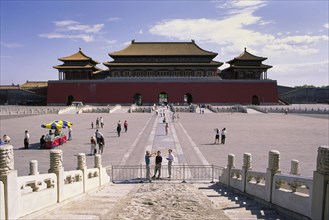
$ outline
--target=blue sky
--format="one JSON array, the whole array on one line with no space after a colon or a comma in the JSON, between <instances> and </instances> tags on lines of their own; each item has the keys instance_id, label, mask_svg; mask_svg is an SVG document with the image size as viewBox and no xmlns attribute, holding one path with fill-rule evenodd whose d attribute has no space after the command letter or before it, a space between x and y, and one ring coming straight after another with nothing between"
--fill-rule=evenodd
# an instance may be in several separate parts
<instances>
[{"instance_id":1,"label":"blue sky","mask_svg":"<svg viewBox=\"0 0 329 220\"><path fill-rule=\"evenodd\" d=\"M292 86L308 84L318 86L328 85L328 66L329 20L328 16L329 5L328 0L302 1L257 0L171 1L124 1L77 1L73 0L47 1L29 1L1 0L1 85L10 84L23 84L26 80L37 81L53 80L58 78L57 70L51 67L63 63L56 59L76 53L81 47L85 54L100 62L111 61L108 53L123 49L134 39L141 42L148 41L164 42L185 41L195 40L198 45L204 49L218 53L215 61L226 62L239 55L246 47L249 52L259 56L268 57L264 63L274 67L268 71L268 77L277 80L279 85ZM98 67L106 69L101 63ZM219 69L227 68L226 64Z\"/></svg>"}]
</instances>

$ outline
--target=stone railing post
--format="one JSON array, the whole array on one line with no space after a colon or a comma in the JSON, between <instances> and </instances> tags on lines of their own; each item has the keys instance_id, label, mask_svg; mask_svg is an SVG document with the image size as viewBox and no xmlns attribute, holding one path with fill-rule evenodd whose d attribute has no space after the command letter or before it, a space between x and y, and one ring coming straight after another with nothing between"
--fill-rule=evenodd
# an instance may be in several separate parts
<instances>
[{"instance_id":1,"label":"stone railing post","mask_svg":"<svg viewBox=\"0 0 329 220\"><path fill-rule=\"evenodd\" d=\"M321 146L318 148L317 163L316 171L313 172L313 178L312 201L312 219L329 219L329 146Z\"/></svg>"},{"instance_id":2,"label":"stone railing post","mask_svg":"<svg viewBox=\"0 0 329 220\"><path fill-rule=\"evenodd\" d=\"M19 200L19 194L18 181L17 172L14 168L14 157L13 146L9 145L1 145L0 148L0 179L3 183L4 185L5 213L5 219L17 219L19 215L19 211L20 212L18 207L20 207Z\"/></svg>"},{"instance_id":3,"label":"stone railing post","mask_svg":"<svg viewBox=\"0 0 329 220\"><path fill-rule=\"evenodd\" d=\"M280 152L275 150L271 150L269 153L268 166L266 174L265 185L266 192L265 199L267 202L271 202L272 196L272 188L274 184L273 183L273 176L278 173L281 173L280 168Z\"/></svg>"},{"instance_id":4,"label":"stone railing post","mask_svg":"<svg viewBox=\"0 0 329 220\"><path fill-rule=\"evenodd\" d=\"M99 180L100 186L105 184L109 182L110 180L110 178L108 174L107 173L106 169L103 166L102 168L102 164L101 155L100 154L96 154L94 157L95 168L98 168L99 170L99 178L100 178Z\"/></svg>"},{"instance_id":5,"label":"stone railing post","mask_svg":"<svg viewBox=\"0 0 329 220\"><path fill-rule=\"evenodd\" d=\"M228 157L227 172L226 176L227 178L227 185L230 186L231 173L231 169L234 168L235 168L235 155L233 154L229 154Z\"/></svg>"},{"instance_id":6,"label":"stone railing post","mask_svg":"<svg viewBox=\"0 0 329 220\"><path fill-rule=\"evenodd\" d=\"M77 160L78 164L77 170L81 170L83 173L83 192L86 192L86 182L88 178L87 175L86 157L85 153L79 153L78 156Z\"/></svg>"},{"instance_id":7,"label":"stone railing post","mask_svg":"<svg viewBox=\"0 0 329 220\"><path fill-rule=\"evenodd\" d=\"M291 161L291 169L290 174L293 175L299 175L297 176L301 175L299 173L299 161L294 159Z\"/></svg>"},{"instance_id":8,"label":"stone railing post","mask_svg":"<svg viewBox=\"0 0 329 220\"><path fill-rule=\"evenodd\" d=\"M247 171L250 170L251 170L251 159L252 155L249 153L244 153L243 158L242 174L243 188L243 192L245 192L247 179Z\"/></svg>"},{"instance_id":9,"label":"stone railing post","mask_svg":"<svg viewBox=\"0 0 329 220\"><path fill-rule=\"evenodd\" d=\"M38 166L38 161L36 160L31 160L30 163L30 171L29 175L39 175Z\"/></svg>"},{"instance_id":10,"label":"stone railing post","mask_svg":"<svg viewBox=\"0 0 329 220\"><path fill-rule=\"evenodd\" d=\"M63 201L63 197L64 181L64 176L63 157L62 150L56 149L54 149L50 151L50 168L48 171L48 173L55 173L57 176L57 201L58 203L62 201Z\"/></svg>"}]
</instances>

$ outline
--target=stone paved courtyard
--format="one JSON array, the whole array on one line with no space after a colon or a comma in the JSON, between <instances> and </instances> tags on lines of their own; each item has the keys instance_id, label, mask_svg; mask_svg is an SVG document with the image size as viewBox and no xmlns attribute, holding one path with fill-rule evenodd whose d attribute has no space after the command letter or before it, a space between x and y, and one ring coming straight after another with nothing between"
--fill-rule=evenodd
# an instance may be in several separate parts
<instances>
[{"instance_id":1,"label":"stone paved courtyard","mask_svg":"<svg viewBox=\"0 0 329 220\"><path fill-rule=\"evenodd\" d=\"M102 159L104 167L113 164L136 164L144 163L143 157L146 149L154 151L161 150L164 157L167 153L167 149L172 148L177 157L176 164L213 164L221 166L227 166L227 155L232 152L236 157L236 167L241 169L243 153L247 152L252 154L252 169L258 171L265 171L267 167L269 150L276 150L280 151L282 173L289 173L291 160L296 159L300 161L300 174L311 177L316 165L317 146L322 145L329 145L328 137L329 123L328 115L317 116L290 114L277 114L211 113L206 114L190 113L180 113L180 120L173 122L169 121L169 135L165 136L164 125L161 118L151 113L90 113L86 114L58 115L53 114L22 117L1 117L1 135L6 134L12 138L11 144L14 146L15 164L19 176L29 174L29 161L35 159L39 161L39 173L46 173L49 168L49 150L41 150L37 148L41 135L47 133L47 129L41 128L41 124L47 123L59 119L67 120L73 122L73 140L57 148L63 150L64 170L72 170L77 168L77 153L85 153L87 157L87 167L93 167L93 157L89 155L90 151L89 141L95 130L89 125L98 117L104 117L105 127L99 130L104 134L106 144ZM225 145L214 145L215 128L227 128L227 141ZM120 139L116 133L116 123L120 120L129 122L128 133L122 133ZM29 130L31 149L23 150L23 139L25 130Z\"/></svg>"}]
</instances>

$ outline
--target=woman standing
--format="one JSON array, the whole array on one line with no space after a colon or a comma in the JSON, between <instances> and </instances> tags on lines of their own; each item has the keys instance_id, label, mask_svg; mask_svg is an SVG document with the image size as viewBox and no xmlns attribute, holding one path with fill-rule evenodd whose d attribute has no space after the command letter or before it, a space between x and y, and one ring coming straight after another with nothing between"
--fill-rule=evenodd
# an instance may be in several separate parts
<instances>
[{"instance_id":1,"label":"woman standing","mask_svg":"<svg viewBox=\"0 0 329 220\"><path fill-rule=\"evenodd\" d=\"M27 130L25 131L24 144L24 148L27 149L29 148L29 137L30 139L29 134Z\"/></svg>"}]
</instances>

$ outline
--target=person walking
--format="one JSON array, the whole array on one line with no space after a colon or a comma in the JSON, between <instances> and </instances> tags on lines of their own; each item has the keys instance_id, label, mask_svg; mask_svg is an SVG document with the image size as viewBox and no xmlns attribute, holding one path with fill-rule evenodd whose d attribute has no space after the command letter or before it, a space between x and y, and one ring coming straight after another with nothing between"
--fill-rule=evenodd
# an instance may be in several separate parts
<instances>
[{"instance_id":1,"label":"person walking","mask_svg":"<svg viewBox=\"0 0 329 220\"><path fill-rule=\"evenodd\" d=\"M102 129L104 125L104 120L101 116L100 119L100 123Z\"/></svg>"},{"instance_id":2,"label":"person walking","mask_svg":"<svg viewBox=\"0 0 329 220\"><path fill-rule=\"evenodd\" d=\"M217 128L215 129L214 129L216 134L215 135L215 143L214 144L218 143L219 145L219 140L220 132L218 128Z\"/></svg>"},{"instance_id":3,"label":"person walking","mask_svg":"<svg viewBox=\"0 0 329 220\"><path fill-rule=\"evenodd\" d=\"M221 132L221 144L225 144L226 134L226 128L223 128Z\"/></svg>"},{"instance_id":4,"label":"person walking","mask_svg":"<svg viewBox=\"0 0 329 220\"><path fill-rule=\"evenodd\" d=\"M96 146L97 144L96 138L97 137L93 136L90 138L91 148L91 155L95 155L97 152Z\"/></svg>"},{"instance_id":5,"label":"person walking","mask_svg":"<svg viewBox=\"0 0 329 220\"><path fill-rule=\"evenodd\" d=\"M169 127L168 123L166 123L165 128L166 137L168 134L168 127Z\"/></svg>"},{"instance_id":6,"label":"person walking","mask_svg":"<svg viewBox=\"0 0 329 220\"><path fill-rule=\"evenodd\" d=\"M97 118L96 121L96 129L100 128L99 127L99 118Z\"/></svg>"},{"instance_id":7,"label":"person walking","mask_svg":"<svg viewBox=\"0 0 329 220\"><path fill-rule=\"evenodd\" d=\"M128 123L125 119L124 123L124 127L126 133L128 129Z\"/></svg>"},{"instance_id":8,"label":"person walking","mask_svg":"<svg viewBox=\"0 0 329 220\"><path fill-rule=\"evenodd\" d=\"M99 148L99 154L102 154L104 149L105 143L104 137L105 136L101 135L99 143L98 142Z\"/></svg>"},{"instance_id":9,"label":"person walking","mask_svg":"<svg viewBox=\"0 0 329 220\"><path fill-rule=\"evenodd\" d=\"M26 129L24 139L24 148L27 149L29 148L29 139L30 137L28 132Z\"/></svg>"},{"instance_id":10,"label":"person walking","mask_svg":"<svg viewBox=\"0 0 329 220\"><path fill-rule=\"evenodd\" d=\"M146 171L146 180L150 182L152 182L151 178L150 169L150 157L151 157L154 155L149 152L151 151L146 151L145 157Z\"/></svg>"},{"instance_id":11,"label":"person walking","mask_svg":"<svg viewBox=\"0 0 329 220\"><path fill-rule=\"evenodd\" d=\"M168 160L168 176L169 174L168 178L171 178L172 174L172 164L174 160L174 156L172 152L172 149L169 149L168 151L168 155L166 159Z\"/></svg>"},{"instance_id":12,"label":"person walking","mask_svg":"<svg viewBox=\"0 0 329 220\"><path fill-rule=\"evenodd\" d=\"M120 137L121 129L121 124L120 119L117 124L117 131L118 137Z\"/></svg>"},{"instance_id":13,"label":"person walking","mask_svg":"<svg viewBox=\"0 0 329 220\"><path fill-rule=\"evenodd\" d=\"M160 179L161 173L161 166L162 160L161 151L157 151L157 155L155 159L155 167L154 174L152 178L152 179L157 178L155 179ZM158 177L156 177L156 175L158 172Z\"/></svg>"},{"instance_id":14,"label":"person walking","mask_svg":"<svg viewBox=\"0 0 329 220\"><path fill-rule=\"evenodd\" d=\"M70 126L68 126L68 140L72 140L72 127Z\"/></svg>"},{"instance_id":15,"label":"person walking","mask_svg":"<svg viewBox=\"0 0 329 220\"><path fill-rule=\"evenodd\" d=\"M95 133L96 140L97 144L99 144L103 135L102 134L102 133L98 131L98 128Z\"/></svg>"}]
</instances>

